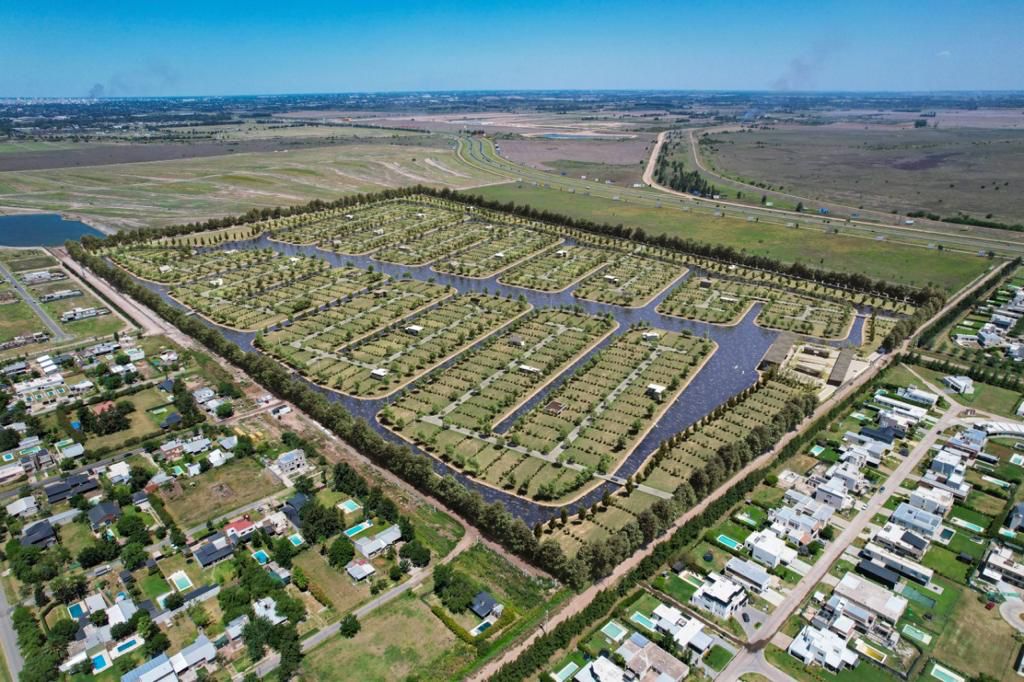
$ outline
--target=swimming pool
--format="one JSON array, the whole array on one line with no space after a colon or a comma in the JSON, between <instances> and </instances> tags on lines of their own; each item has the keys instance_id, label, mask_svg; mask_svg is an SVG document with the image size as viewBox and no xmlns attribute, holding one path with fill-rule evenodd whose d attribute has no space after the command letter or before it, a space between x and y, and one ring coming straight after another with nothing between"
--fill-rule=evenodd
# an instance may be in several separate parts
<instances>
[{"instance_id":1,"label":"swimming pool","mask_svg":"<svg viewBox=\"0 0 1024 682\"><path fill-rule=\"evenodd\" d=\"M8 462L12 461L14 458L14 454L12 453L5 453L3 456L3 461Z\"/></svg>"},{"instance_id":2,"label":"swimming pool","mask_svg":"<svg viewBox=\"0 0 1024 682\"><path fill-rule=\"evenodd\" d=\"M484 621L477 625L470 633L474 637L478 636L492 626L492 623L489 621Z\"/></svg>"},{"instance_id":3,"label":"swimming pool","mask_svg":"<svg viewBox=\"0 0 1024 682\"><path fill-rule=\"evenodd\" d=\"M982 533L985 529L978 525L958 517L951 517L951 521L955 524L964 528L972 531L978 533Z\"/></svg>"},{"instance_id":4,"label":"swimming pool","mask_svg":"<svg viewBox=\"0 0 1024 682\"><path fill-rule=\"evenodd\" d=\"M824 446L816 445L811 448L809 452L812 456L816 457L826 450Z\"/></svg>"},{"instance_id":5,"label":"swimming pool","mask_svg":"<svg viewBox=\"0 0 1024 682\"><path fill-rule=\"evenodd\" d=\"M102 652L94 656L91 658L94 673L100 672L109 666L110 662L106 653Z\"/></svg>"},{"instance_id":6,"label":"swimming pool","mask_svg":"<svg viewBox=\"0 0 1024 682\"><path fill-rule=\"evenodd\" d=\"M373 526L372 521L366 520L344 531L345 535L350 538L355 536L367 529Z\"/></svg>"},{"instance_id":7,"label":"swimming pool","mask_svg":"<svg viewBox=\"0 0 1024 682\"><path fill-rule=\"evenodd\" d=\"M338 507L347 513L352 513L361 509L360 505L352 499L348 499L343 502L339 503Z\"/></svg>"},{"instance_id":8,"label":"swimming pool","mask_svg":"<svg viewBox=\"0 0 1024 682\"><path fill-rule=\"evenodd\" d=\"M902 632L909 637L918 641L927 646L932 640L932 636L910 624L906 624L902 629Z\"/></svg>"},{"instance_id":9,"label":"swimming pool","mask_svg":"<svg viewBox=\"0 0 1024 682\"><path fill-rule=\"evenodd\" d=\"M180 476L184 474L184 470L180 466L176 465L172 468L172 473L176 476Z\"/></svg>"},{"instance_id":10,"label":"swimming pool","mask_svg":"<svg viewBox=\"0 0 1024 682\"><path fill-rule=\"evenodd\" d=\"M861 639L857 639L855 643L855 648L859 653L872 659L881 664L883 664L887 658L886 654L871 646Z\"/></svg>"},{"instance_id":11,"label":"swimming pool","mask_svg":"<svg viewBox=\"0 0 1024 682\"><path fill-rule=\"evenodd\" d=\"M656 628L655 623L639 612L635 612L630 616L630 620L653 632Z\"/></svg>"},{"instance_id":12,"label":"swimming pool","mask_svg":"<svg viewBox=\"0 0 1024 682\"><path fill-rule=\"evenodd\" d=\"M289 540L293 546L297 547L302 545L304 541L301 535L296 533L289 536Z\"/></svg>"},{"instance_id":13,"label":"swimming pool","mask_svg":"<svg viewBox=\"0 0 1024 682\"><path fill-rule=\"evenodd\" d=\"M1024 465L1024 455L1019 454L1015 454L1011 455L1010 462L1015 465L1019 466Z\"/></svg>"},{"instance_id":14,"label":"swimming pool","mask_svg":"<svg viewBox=\"0 0 1024 682\"><path fill-rule=\"evenodd\" d=\"M137 639L133 638L122 643L115 648L118 653L123 653L136 647L138 644Z\"/></svg>"},{"instance_id":15,"label":"swimming pool","mask_svg":"<svg viewBox=\"0 0 1024 682\"><path fill-rule=\"evenodd\" d=\"M253 558L261 565L263 565L269 562L270 558L269 556L264 550L260 549L252 553Z\"/></svg>"},{"instance_id":16,"label":"swimming pool","mask_svg":"<svg viewBox=\"0 0 1024 682\"><path fill-rule=\"evenodd\" d=\"M964 682L964 678L950 670L934 662L931 672L931 676L943 682Z\"/></svg>"},{"instance_id":17,"label":"swimming pool","mask_svg":"<svg viewBox=\"0 0 1024 682\"><path fill-rule=\"evenodd\" d=\"M77 602L67 607L68 612L70 616L74 620L78 620L85 612L84 606L81 602Z\"/></svg>"},{"instance_id":18,"label":"swimming pool","mask_svg":"<svg viewBox=\"0 0 1024 682\"><path fill-rule=\"evenodd\" d=\"M625 637L627 630L622 626L613 620L605 624L601 629L601 633L616 643Z\"/></svg>"},{"instance_id":19,"label":"swimming pool","mask_svg":"<svg viewBox=\"0 0 1024 682\"><path fill-rule=\"evenodd\" d=\"M172 583L180 593L193 587L193 583L187 575L182 571L177 571L169 577Z\"/></svg>"},{"instance_id":20,"label":"swimming pool","mask_svg":"<svg viewBox=\"0 0 1024 682\"><path fill-rule=\"evenodd\" d=\"M943 528L939 536L940 541L947 542L952 539L955 534L954 530L946 528Z\"/></svg>"},{"instance_id":21,"label":"swimming pool","mask_svg":"<svg viewBox=\"0 0 1024 682\"><path fill-rule=\"evenodd\" d=\"M733 550L737 550L743 547L741 543L726 535L721 534L717 537L717 541L721 544Z\"/></svg>"},{"instance_id":22,"label":"swimming pool","mask_svg":"<svg viewBox=\"0 0 1024 682\"><path fill-rule=\"evenodd\" d=\"M575 674L579 670L579 666L574 662L570 661L560 670L554 674L555 682L564 682Z\"/></svg>"}]
</instances>

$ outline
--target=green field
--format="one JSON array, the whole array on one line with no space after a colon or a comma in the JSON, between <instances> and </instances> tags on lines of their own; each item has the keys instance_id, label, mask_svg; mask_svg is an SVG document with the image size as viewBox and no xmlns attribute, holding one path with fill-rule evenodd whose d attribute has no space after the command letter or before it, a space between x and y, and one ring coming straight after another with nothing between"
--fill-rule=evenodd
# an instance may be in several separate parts
<instances>
[{"instance_id":1,"label":"green field","mask_svg":"<svg viewBox=\"0 0 1024 682\"><path fill-rule=\"evenodd\" d=\"M179 493L161 489L160 495L164 500L168 511L178 524L184 528L188 528L244 505L270 495L281 488L280 483L254 459L235 459L220 467L212 469L195 478L185 478L181 480L182 488Z\"/></svg>"},{"instance_id":2,"label":"green field","mask_svg":"<svg viewBox=\"0 0 1024 682\"><path fill-rule=\"evenodd\" d=\"M359 680L385 681L406 679L437 680L448 679L455 670L473 659L473 648L458 640L452 632L441 624L427 606L420 599L408 594L375 611L361 622L361 631L351 640L336 636L306 655L302 667L309 679L332 682L352 679L352 671L358 671Z\"/></svg>"},{"instance_id":3,"label":"green field","mask_svg":"<svg viewBox=\"0 0 1024 682\"><path fill-rule=\"evenodd\" d=\"M702 214L668 208L649 208L606 199L512 183L474 189L471 193L505 203L527 204L535 208L602 223L621 224L640 228L651 234L667 234L744 249L748 254L761 255L787 262L799 261L811 266L840 271L863 273L873 278L919 286L932 283L948 291L956 291L989 267L987 259L957 253L932 251L916 247L839 235L831 235L817 230L788 228L766 223L754 223L728 218L715 218Z\"/></svg>"}]
</instances>

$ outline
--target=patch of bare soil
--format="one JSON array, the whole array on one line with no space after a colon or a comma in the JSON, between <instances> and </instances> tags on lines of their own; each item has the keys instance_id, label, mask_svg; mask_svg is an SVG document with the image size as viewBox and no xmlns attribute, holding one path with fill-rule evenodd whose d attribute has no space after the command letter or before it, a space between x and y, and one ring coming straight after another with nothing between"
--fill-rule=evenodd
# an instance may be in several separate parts
<instances>
[{"instance_id":1,"label":"patch of bare soil","mask_svg":"<svg viewBox=\"0 0 1024 682\"><path fill-rule=\"evenodd\" d=\"M98 144L83 143L81 147L69 149L0 154L0 171L19 171L160 161L218 156L238 153L269 152L287 149L333 146L346 143L346 141L328 142L321 138L308 138L253 140L223 142L169 143L135 144Z\"/></svg>"},{"instance_id":2,"label":"patch of bare soil","mask_svg":"<svg viewBox=\"0 0 1024 682\"><path fill-rule=\"evenodd\" d=\"M618 140L584 140L548 139L540 138L499 140L503 155L513 161L550 170L554 169L544 165L548 162L565 160L592 163L634 165L647 158L655 143L654 139L641 136L634 139Z\"/></svg>"},{"instance_id":3,"label":"patch of bare soil","mask_svg":"<svg viewBox=\"0 0 1024 682\"><path fill-rule=\"evenodd\" d=\"M218 500L226 500L235 496L235 494L231 487L223 483L218 483L211 487L211 492Z\"/></svg>"}]
</instances>

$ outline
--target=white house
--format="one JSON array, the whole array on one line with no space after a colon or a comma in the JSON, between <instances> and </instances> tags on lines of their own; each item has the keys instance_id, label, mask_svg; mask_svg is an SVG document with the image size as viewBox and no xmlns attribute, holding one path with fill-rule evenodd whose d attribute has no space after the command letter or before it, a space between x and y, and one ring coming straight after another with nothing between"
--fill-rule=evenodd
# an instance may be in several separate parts
<instances>
[{"instance_id":1,"label":"white house","mask_svg":"<svg viewBox=\"0 0 1024 682\"><path fill-rule=\"evenodd\" d=\"M852 668L857 664L858 658L857 653L846 647L846 640L831 630L823 630L810 625L805 625L798 635L791 643L788 649L789 654L807 664L817 664L833 672L839 672L845 668Z\"/></svg>"},{"instance_id":2,"label":"white house","mask_svg":"<svg viewBox=\"0 0 1024 682\"><path fill-rule=\"evenodd\" d=\"M770 568L776 568L779 564L788 565L797 555L797 551L791 548L781 539L770 530L766 528L752 534L745 540L744 545L750 552L753 559Z\"/></svg>"},{"instance_id":3,"label":"white house","mask_svg":"<svg viewBox=\"0 0 1024 682\"><path fill-rule=\"evenodd\" d=\"M949 491L937 489L920 487L912 491L909 501L911 505L927 512L941 516L945 516L950 510L954 503L954 496Z\"/></svg>"},{"instance_id":4,"label":"white house","mask_svg":"<svg viewBox=\"0 0 1024 682\"><path fill-rule=\"evenodd\" d=\"M7 513L11 516L29 516L34 515L39 510L34 496L27 496L18 499L6 506Z\"/></svg>"},{"instance_id":5,"label":"white house","mask_svg":"<svg viewBox=\"0 0 1024 682\"><path fill-rule=\"evenodd\" d=\"M973 381L970 377L964 376L951 376L943 377L943 383L956 393L964 395L970 395L974 393L974 388Z\"/></svg>"},{"instance_id":6,"label":"white house","mask_svg":"<svg viewBox=\"0 0 1024 682\"><path fill-rule=\"evenodd\" d=\"M691 597L691 603L725 620L731 618L735 611L746 603L748 598L743 588L737 583L722 575L715 573L710 573L706 578L703 584Z\"/></svg>"}]
</instances>

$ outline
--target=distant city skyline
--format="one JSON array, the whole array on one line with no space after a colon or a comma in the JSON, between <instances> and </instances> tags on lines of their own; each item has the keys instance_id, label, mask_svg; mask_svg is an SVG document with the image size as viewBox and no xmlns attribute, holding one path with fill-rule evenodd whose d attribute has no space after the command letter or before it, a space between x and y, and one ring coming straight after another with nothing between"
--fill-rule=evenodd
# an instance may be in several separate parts
<instances>
[{"instance_id":1,"label":"distant city skyline","mask_svg":"<svg viewBox=\"0 0 1024 682\"><path fill-rule=\"evenodd\" d=\"M809 3L782 0L772 5L742 0L723 5L705 0L642 3L558 2L392 3L388 4L288 2L206 3L184 0L173 5L141 3L107 8L60 0L44 3L10 3L0 10L5 39L0 42L0 97L175 96L494 90L691 90L903 92L1024 90L1024 41L1019 40L1019 27L1024 25L1024 3L988 1Z\"/></svg>"}]
</instances>

